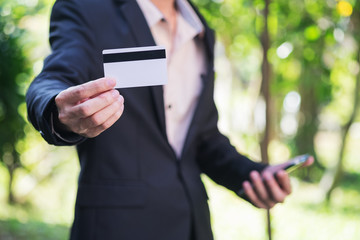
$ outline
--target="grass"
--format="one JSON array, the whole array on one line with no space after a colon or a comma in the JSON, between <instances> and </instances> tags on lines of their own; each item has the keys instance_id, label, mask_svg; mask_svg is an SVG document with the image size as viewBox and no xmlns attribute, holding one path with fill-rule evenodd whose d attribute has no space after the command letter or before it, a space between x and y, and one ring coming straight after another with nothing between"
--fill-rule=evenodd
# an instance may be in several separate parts
<instances>
[{"instance_id":1,"label":"grass","mask_svg":"<svg viewBox=\"0 0 360 240\"><path fill-rule=\"evenodd\" d=\"M6 219L4 220L0 220L0 239L3 240L64 240L68 238L69 232L69 226L47 224L42 222L32 221L25 222L23 223L16 219Z\"/></svg>"},{"instance_id":2,"label":"grass","mask_svg":"<svg viewBox=\"0 0 360 240\"><path fill-rule=\"evenodd\" d=\"M283 203L271 210L273 238L275 240L351 240L360 239L360 193L358 186L358 181L352 181L359 178L355 174L344 181L340 188L336 189L329 204L324 204L324 195L317 184L304 183L293 178L293 194ZM243 201L227 190L215 184L209 178L204 177L210 199L210 205L214 235L216 240L235 240L239 239L250 240L267 240L266 231L265 211L257 209L248 203ZM35 219L32 214L23 218L25 210L21 210L21 214L10 214L20 210L15 210L13 206L11 211L4 215L0 214L0 240L63 240L68 239L70 225L69 221L56 223L51 219L52 224L41 221L38 215Z\"/></svg>"},{"instance_id":3,"label":"grass","mask_svg":"<svg viewBox=\"0 0 360 240\"><path fill-rule=\"evenodd\" d=\"M275 208L271 210L272 222L273 239L278 240L340 240L351 240L360 239L360 189L354 190L359 182L352 182L353 187L336 189L329 204L324 203L324 194L317 184L311 184L297 181L293 178L293 193L283 204L279 204ZM233 194L221 187L217 186L209 180L205 179L209 192L213 226L216 240L235 240L239 239L252 240L261 240L268 239L266 235L266 215L265 211L254 208L250 204L240 200Z\"/></svg>"}]
</instances>

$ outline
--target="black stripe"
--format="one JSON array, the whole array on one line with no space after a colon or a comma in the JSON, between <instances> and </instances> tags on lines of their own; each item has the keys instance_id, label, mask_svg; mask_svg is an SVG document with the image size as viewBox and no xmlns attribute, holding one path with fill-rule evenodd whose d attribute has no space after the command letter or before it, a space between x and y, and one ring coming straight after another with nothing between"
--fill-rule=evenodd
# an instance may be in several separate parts
<instances>
[{"instance_id":1,"label":"black stripe","mask_svg":"<svg viewBox=\"0 0 360 240\"><path fill-rule=\"evenodd\" d=\"M103 59L104 63L120 62L129 61L147 60L154 59L159 59L166 58L165 50L161 49L162 50L155 50L143 51L133 52L115 53L105 54L103 55Z\"/></svg>"}]
</instances>

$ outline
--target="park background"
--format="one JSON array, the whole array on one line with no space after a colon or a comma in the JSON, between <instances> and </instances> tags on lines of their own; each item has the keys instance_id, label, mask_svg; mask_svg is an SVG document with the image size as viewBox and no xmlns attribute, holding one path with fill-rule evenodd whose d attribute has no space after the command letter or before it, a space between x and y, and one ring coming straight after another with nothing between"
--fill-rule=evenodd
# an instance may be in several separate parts
<instances>
[{"instance_id":1,"label":"park background","mask_svg":"<svg viewBox=\"0 0 360 240\"><path fill-rule=\"evenodd\" d=\"M292 173L293 194L283 203L271 210L271 221L272 239L283 240L360 240L360 34L360 0L195 0L196 4L217 34L215 99L220 113L219 127L228 136L239 151L258 161L277 163L299 154L308 153L315 156L316 162L311 168ZM31 80L41 71L43 59L51 52L48 43L49 16L54 0L0 0L0 240L48 240L67 239L72 220L79 167L74 147L49 147L27 121L25 94ZM268 239L266 211L257 209L204 176L210 199L213 227L216 240L233 240L240 239L259 240Z\"/></svg>"}]
</instances>

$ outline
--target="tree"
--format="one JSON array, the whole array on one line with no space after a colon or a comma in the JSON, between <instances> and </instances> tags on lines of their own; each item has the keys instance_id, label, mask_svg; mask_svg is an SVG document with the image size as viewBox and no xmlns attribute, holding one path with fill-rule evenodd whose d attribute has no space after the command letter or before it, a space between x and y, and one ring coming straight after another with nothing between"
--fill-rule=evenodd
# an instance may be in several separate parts
<instances>
[{"instance_id":1,"label":"tree","mask_svg":"<svg viewBox=\"0 0 360 240\"><path fill-rule=\"evenodd\" d=\"M22 50L19 40L23 36L24 32L17 27L15 20L11 15L12 8L0 8L2 15L0 19L0 72L0 123L0 161L7 168L9 175L8 189L9 193L8 199L9 203L15 203L16 201L12 192L12 186L14 177L14 173L17 168L21 167L20 155L16 146L18 141L24 138L24 129L26 122L24 118L19 114L19 107L24 101L24 93L21 88L27 79L30 69Z\"/></svg>"},{"instance_id":2,"label":"tree","mask_svg":"<svg viewBox=\"0 0 360 240\"><path fill-rule=\"evenodd\" d=\"M6 0L0 0L0 96L0 162L7 170L9 174L8 189L8 203L15 204L17 200L13 192L14 176L15 171L20 168L25 168L21 162L21 148L20 143L24 141L26 135L24 130L27 125L25 109L25 95L28 84L32 76L33 71L27 51L32 47L33 41L29 39L28 31L22 26L28 17L42 11L46 5L45 0L37 1L23 1L21 4L16 1Z\"/></svg>"},{"instance_id":3,"label":"tree","mask_svg":"<svg viewBox=\"0 0 360 240\"><path fill-rule=\"evenodd\" d=\"M355 121L360 111L360 71L358 70L354 77L354 87L352 97L353 99L351 112L346 122L342 125L341 130L341 139L342 139L338 158L337 163L334 168L330 168L327 172L324 177L328 182L325 187L327 201L329 201L331 197L332 192L339 184L342 177L344 173L344 165L345 153L348 142L348 137L350 128ZM344 1L340 1L338 4L338 10L340 14L345 17L350 17L349 25L347 25L349 34L353 37L357 45L357 53L353 55L358 66L360 66L360 12L360 1L357 1L354 7L355 11L351 10L354 8L350 4Z\"/></svg>"}]
</instances>

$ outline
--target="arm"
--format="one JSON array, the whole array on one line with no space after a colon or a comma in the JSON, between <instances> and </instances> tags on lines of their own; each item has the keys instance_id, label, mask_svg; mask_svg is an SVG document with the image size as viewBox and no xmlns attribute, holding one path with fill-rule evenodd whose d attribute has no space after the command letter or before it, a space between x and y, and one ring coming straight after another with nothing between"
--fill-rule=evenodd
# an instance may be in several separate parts
<instances>
[{"instance_id":1,"label":"arm","mask_svg":"<svg viewBox=\"0 0 360 240\"><path fill-rule=\"evenodd\" d=\"M212 101L202 109L206 109L207 113L201 125L202 126L200 135L198 151L198 162L201 170L216 182L228 188L238 194L240 189L244 189L245 194L243 197L254 205L260 208L272 208L276 203L283 202L286 197L291 193L291 188L289 176L285 171L280 171L282 165L268 166L258 163L253 162L240 154L236 150L230 143L228 139L220 133L217 127L218 115L214 102ZM304 166L311 165L313 158L310 158Z\"/></svg>"},{"instance_id":2,"label":"arm","mask_svg":"<svg viewBox=\"0 0 360 240\"><path fill-rule=\"evenodd\" d=\"M261 172L266 166L266 165L252 161L246 157L238 153L236 149L231 145L227 137L221 134L216 127L212 131L207 133L202 139L199 146L198 162L202 171L218 184L222 185L235 192L238 192L242 187L243 182L249 179L250 172L254 170Z\"/></svg>"},{"instance_id":3,"label":"arm","mask_svg":"<svg viewBox=\"0 0 360 240\"><path fill-rule=\"evenodd\" d=\"M50 56L45 60L43 70L35 79L30 86L27 93L26 99L28 110L29 119L36 129L40 131L45 140L52 144L59 145L70 145L79 143L87 137L91 137L95 136L110 125L107 120L111 117L103 114L107 119L100 119L100 110L110 111L108 107L113 103L118 106L112 106L111 110L121 116L123 104L123 99L113 89L112 83L107 85L106 80L100 80L84 85L88 80L98 78L99 74L91 70L95 68L94 66L99 66L98 57L96 54L96 40L89 25L83 16L81 11L83 7L76 4L77 1L65 1L57 0L54 6L51 18L50 29L50 41L52 52ZM98 127L96 131L90 131L86 129ZM98 104L101 100L105 100L105 105ZM93 103L97 103L94 108L91 107ZM79 126L80 119L88 119L81 122ZM93 122L88 118L92 117ZM116 116L112 116L113 121ZM71 142L66 140L71 138ZM88 89L92 89L89 93Z\"/></svg>"},{"instance_id":4,"label":"arm","mask_svg":"<svg viewBox=\"0 0 360 240\"><path fill-rule=\"evenodd\" d=\"M243 188L244 192L243 197L255 206L259 208L270 209L278 203L282 203L291 192L291 185L288 173L282 169L284 164L266 166L262 164L256 163L241 155L231 146L229 140L214 129L215 132L206 138L202 144L201 151L202 153L199 162L201 169L205 173L216 182L232 190L238 194L239 190ZM314 160L311 156L303 165L303 167L310 166Z\"/></svg>"},{"instance_id":5,"label":"arm","mask_svg":"<svg viewBox=\"0 0 360 240\"><path fill-rule=\"evenodd\" d=\"M250 172L254 170L261 171L267 166L263 164L254 162L242 155L238 153L236 149L231 145L229 139L219 132L217 125L218 121L218 113L213 98L212 99L213 86L212 82L209 82L210 85L205 90L208 101L204 101L204 104L199 108L202 112L202 121L198 124L200 128L199 136L197 140L197 159L201 170L217 183L224 186L233 191L238 192L242 188L242 184L244 181L249 179Z\"/></svg>"}]
</instances>

